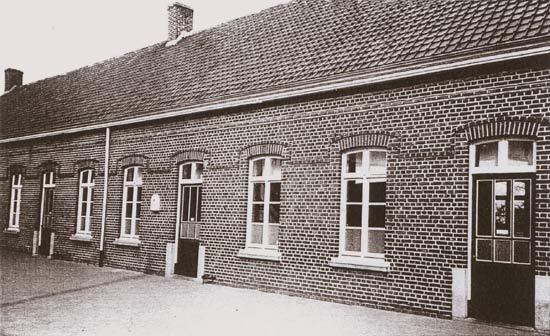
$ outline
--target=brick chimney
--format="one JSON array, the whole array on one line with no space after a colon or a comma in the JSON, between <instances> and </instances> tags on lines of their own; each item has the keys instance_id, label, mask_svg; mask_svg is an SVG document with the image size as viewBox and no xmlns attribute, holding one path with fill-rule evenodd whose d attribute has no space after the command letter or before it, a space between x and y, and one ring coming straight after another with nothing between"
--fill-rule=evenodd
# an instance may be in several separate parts
<instances>
[{"instance_id":1,"label":"brick chimney","mask_svg":"<svg viewBox=\"0 0 550 336\"><path fill-rule=\"evenodd\" d=\"M168 37L170 41L176 40L182 32L191 32L193 28L193 9L190 7L176 2L168 7Z\"/></svg>"},{"instance_id":2,"label":"brick chimney","mask_svg":"<svg viewBox=\"0 0 550 336\"><path fill-rule=\"evenodd\" d=\"M6 92L10 90L15 86L21 86L23 82L23 72L15 69L13 69L9 68L5 70L5 90Z\"/></svg>"}]
</instances>

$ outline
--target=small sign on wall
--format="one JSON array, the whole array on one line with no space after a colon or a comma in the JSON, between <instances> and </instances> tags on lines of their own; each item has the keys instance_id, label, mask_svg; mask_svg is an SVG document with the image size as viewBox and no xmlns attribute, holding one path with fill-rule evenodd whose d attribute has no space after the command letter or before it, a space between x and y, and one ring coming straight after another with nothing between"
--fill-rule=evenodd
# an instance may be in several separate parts
<instances>
[{"instance_id":1,"label":"small sign on wall","mask_svg":"<svg viewBox=\"0 0 550 336\"><path fill-rule=\"evenodd\" d=\"M150 203L150 210L153 211L160 211L161 207L161 205L160 196L157 194L153 194L155 195L152 195Z\"/></svg>"}]
</instances>

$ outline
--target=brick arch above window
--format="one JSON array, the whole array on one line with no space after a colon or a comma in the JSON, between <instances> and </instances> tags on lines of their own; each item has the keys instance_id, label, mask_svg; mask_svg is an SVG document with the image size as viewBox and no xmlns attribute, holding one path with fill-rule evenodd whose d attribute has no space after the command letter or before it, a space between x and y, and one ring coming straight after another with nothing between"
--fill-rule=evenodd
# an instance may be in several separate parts
<instances>
[{"instance_id":1,"label":"brick arch above window","mask_svg":"<svg viewBox=\"0 0 550 336\"><path fill-rule=\"evenodd\" d=\"M179 151L172 155L172 162L176 168L179 164L190 161L204 161L208 153L207 151L198 149L191 149L187 150L183 150Z\"/></svg>"},{"instance_id":2,"label":"brick arch above window","mask_svg":"<svg viewBox=\"0 0 550 336\"><path fill-rule=\"evenodd\" d=\"M90 169L94 170L97 172L100 167L98 161L93 159L87 159L85 160L80 160L75 163L73 167L73 170L76 175L80 170Z\"/></svg>"},{"instance_id":3,"label":"brick arch above window","mask_svg":"<svg viewBox=\"0 0 550 336\"><path fill-rule=\"evenodd\" d=\"M256 144L244 148L241 152L242 157L248 160L253 157L260 156L279 156L285 158L289 158L290 154L288 151L288 147L286 144L275 142L266 142L262 143Z\"/></svg>"},{"instance_id":4,"label":"brick arch above window","mask_svg":"<svg viewBox=\"0 0 550 336\"><path fill-rule=\"evenodd\" d=\"M468 142L472 143L481 140L494 138L511 137L529 138L534 139L537 137L540 127L545 121L541 118L519 117L500 117L472 122L457 129L457 133L464 132Z\"/></svg>"},{"instance_id":5,"label":"brick arch above window","mask_svg":"<svg viewBox=\"0 0 550 336\"><path fill-rule=\"evenodd\" d=\"M8 177L12 175L13 174L21 174L25 175L26 171L26 167L22 165L17 164L13 164L9 166L7 170L7 175Z\"/></svg>"},{"instance_id":6,"label":"brick arch above window","mask_svg":"<svg viewBox=\"0 0 550 336\"><path fill-rule=\"evenodd\" d=\"M119 170L123 170L128 167L131 166L141 166L148 170L149 166L149 159L147 156L136 154L132 154L134 155L129 155L124 157L117 160L117 171Z\"/></svg>"},{"instance_id":7,"label":"brick arch above window","mask_svg":"<svg viewBox=\"0 0 550 336\"><path fill-rule=\"evenodd\" d=\"M43 173L47 172L52 171L57 175L60 175L61 167L62 166L58 163L50 160L51 161L46 161L42 163L38 166L38 172L42 174Z\"/></svg>"},{"instance_id":8,"label":"brick arch above window","mask_svg":"<svg viewBox=\"0 0 550 336\"><path fill-rule=\"evenodd\" d=\"M342 152L352 149L357 148L374 147L389 148L393 137L392 133L380 131L382 132L368 132L357 134L350 135L338 138L334 141L337 143L339 151Z\"/></svg>"}]
</instances>

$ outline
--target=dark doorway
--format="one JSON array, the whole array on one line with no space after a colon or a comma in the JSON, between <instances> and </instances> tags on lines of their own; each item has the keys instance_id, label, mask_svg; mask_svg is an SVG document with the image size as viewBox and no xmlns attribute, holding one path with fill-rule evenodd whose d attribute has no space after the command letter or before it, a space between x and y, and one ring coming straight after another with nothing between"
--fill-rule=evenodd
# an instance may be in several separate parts
<instances>
[{"instance_id":1,"label":"dark doorway","mask_svg":"<svg viewBox=\"0 0 550 336\"><path fill-rule=\"evenodd\" d=\"M43 191L42 209L41 228L41 235L39 248L38 252L42 255L49 255L53 220L53 212L54 188L44 188Z\"/></svg>"},{"instance_id":2,"label":"dark doorway","mask_svg":"<svg viewBox=\"0 0 550 336\"><path fill-rule=\"evenodd\" d=\"M180 239L178 246L178 262L176 263L174 272L177 274L195 278L197 277L198 264L199 250L200 241L195 239Z\"/></svg>"},{"instance_id":3,"label":"dark doorway","mask_svg":"<svg viewBox=\"0 0 550 336\"><path fill-rule=\"evenodd\" d=\"M470 316L484 320L531 326L534 324L534 279L532 230L533 220L534 179L532 175L484 175L474 177L473 237L471 302L470 303Z\"/></svg>"}]
</instances>

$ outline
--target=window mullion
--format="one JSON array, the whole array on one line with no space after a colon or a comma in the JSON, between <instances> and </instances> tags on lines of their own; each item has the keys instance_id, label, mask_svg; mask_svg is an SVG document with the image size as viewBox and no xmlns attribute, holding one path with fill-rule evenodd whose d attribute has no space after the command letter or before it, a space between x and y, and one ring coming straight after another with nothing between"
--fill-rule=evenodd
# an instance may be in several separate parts
<instances>
[{"instance_id":1,"label":"window mullion","mask_svg":"<svg viewBox=\"0 0 550 336\"><path fill-rule=\"evenodd\" d=\"M267 178L264 181L265 185L264 192L264 207L263 230L262 245L266 246L267 244L268 246L269 226L269 212L270 198L269 200L270 192L271 182L269 182Z\"/></svg>"},{"instance_id":2,"label":"window mullion","mask_svg":"<svg viewBox=\"0 0 550 336\"><path fill-rule=\"evenodd\" d=\"M134 183L132 187L133 189L132 211L131 220L131 228L130 232L132 236L135 236L136 219L137 211L137 196L138 188L136 184ZM134 173L137 174L137 173L138 172Z\"/></svg>"},{"instance_id":3,"label":"window mullion","mask_svg":"<svg viewBox=\"0 0 550 336\"><path fill-rule=\"evenodd\" d=\"M85 227L85 231L88 232L90 231L89 227L90 227L91 210L92 206L92 200L93 194L92 196L93 191L93 187L89 186L87 188L87 204L86 208Z\"/></svg>"}]
</instances>

